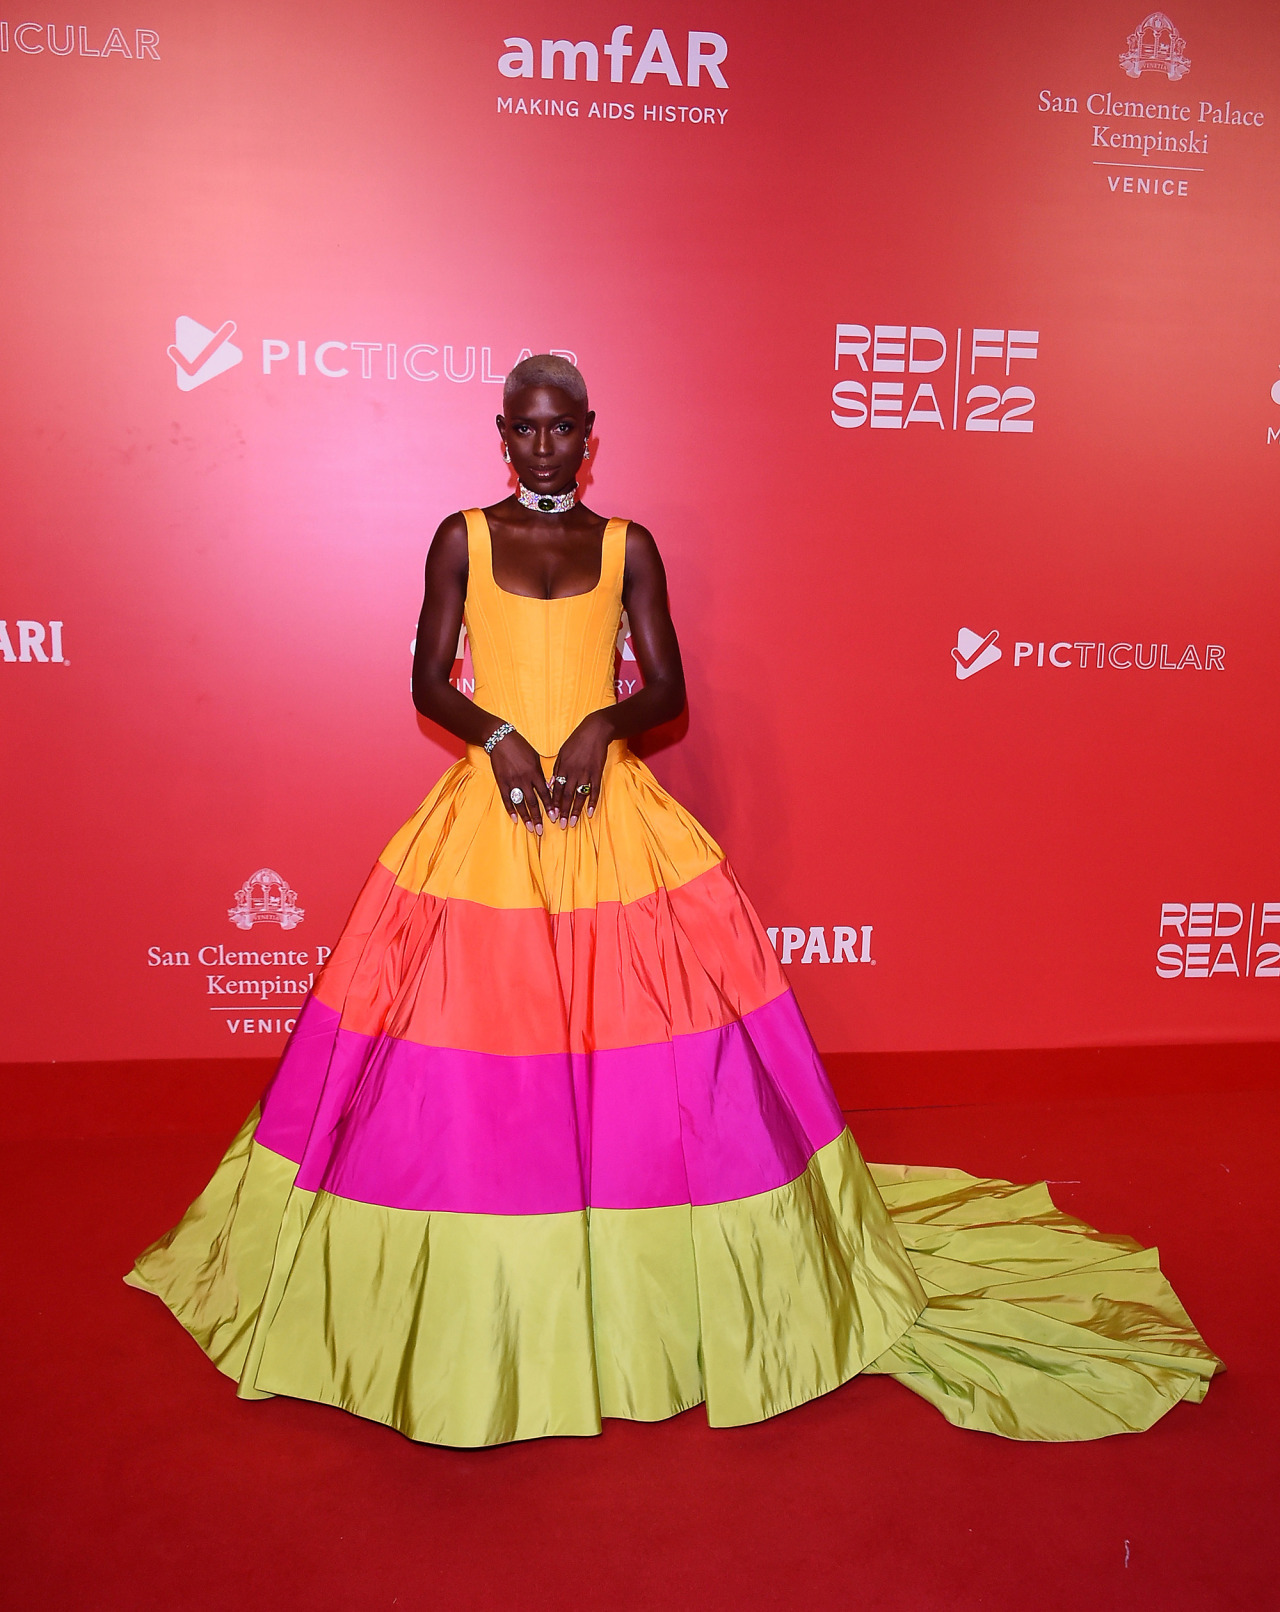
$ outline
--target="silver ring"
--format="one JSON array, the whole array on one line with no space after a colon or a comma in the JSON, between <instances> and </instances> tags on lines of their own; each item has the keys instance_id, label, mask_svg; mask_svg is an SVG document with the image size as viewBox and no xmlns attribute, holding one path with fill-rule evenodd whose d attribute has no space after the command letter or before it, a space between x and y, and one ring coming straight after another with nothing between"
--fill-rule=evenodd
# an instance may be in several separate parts
<instances>
[{"instance_id":1,"label":"silver ring","mask_svg":"<svg viewBox=\"0 0 1280 1612\"><path fill-rule=\"evenodd\" d=\"M524 799L524 792L518 787L513 787L509 793L509 800L512 805L520 805Z\"/></svg>"},{"instance_id":2,"label":"silver ring","mask_svg":"<svg viewBox=\"0 0 1280 1612\"><path fill-rule=\"evenodd\" d=\"M576 793L580 795L591 795L591 784L580 784L577 788Z\"/></svg>"},{"instance_id":3,"label":"silver ring","mask_svg":"<svg viewBox=\"0 0 1280 1612\"><path fill-rule=\"evenodd\" d=\"M555 785L563 785L567 783L567 777L563 775L556 775L551 779L551 783Z\"/></svg>"}]
</instances>

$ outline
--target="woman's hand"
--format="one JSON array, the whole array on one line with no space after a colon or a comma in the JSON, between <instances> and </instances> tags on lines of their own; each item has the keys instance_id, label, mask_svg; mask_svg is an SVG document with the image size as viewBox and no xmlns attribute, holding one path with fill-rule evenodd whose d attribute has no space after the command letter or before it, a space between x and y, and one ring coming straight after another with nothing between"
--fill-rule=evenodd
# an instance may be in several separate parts
<instances>
[{"instance_id":1,"label":"woman's hand","mask_svg":"<svg viewBox=\"0 0 1280 1612\"><path fill-rule=\"evenodd\" d=\"M573 826L584 808L590 818L599 802L602 776L609 744L613 736L606 712L598 711L587 716L562 745L556 760L551 788L551 818L565 828Z\"/></svg>"},{"instance_id":2,"label":"woman's hand","mask_svg":"<svg viewBox=\"0 0 1280 1612\"><path fill-rule=\"evenodd\" d=\"M542 810L551 811L551 799L538 754L523 736L513 731L499 741L491 753L493 773L504 805L515 822L523 822L529 830L541 835L543 831ZM523 798L514 805L510 797L513 789L521 790Z\"/></svg>"}]
</instances>

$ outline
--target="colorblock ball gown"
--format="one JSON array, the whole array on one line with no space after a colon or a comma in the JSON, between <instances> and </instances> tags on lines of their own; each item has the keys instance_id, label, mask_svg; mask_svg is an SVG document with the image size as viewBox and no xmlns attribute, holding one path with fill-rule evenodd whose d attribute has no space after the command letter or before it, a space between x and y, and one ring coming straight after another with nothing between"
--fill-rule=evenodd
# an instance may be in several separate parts
<instances>
[{"instance_id":1,"label":"colorblock ball gown","mask_svg":"<svg viewBox=\"0 0 1280 1612\"><path fill-rule=\"evenodd\" d=\"M1180 1400L1200 1401L1219 1366L1161 1273L1156 1253L1056 1210L1045 1188L975 1178L961 1171L864 1164L768 939L717 845L621 741L612 744L594 817L538 837L511 820L482 747L450 768L381 855L301 1016L266 1093L183 1221L142 1255L127 1280L158 1295L246 1398L282 1394L335 1405L421 1440L462 1447L600 1431L602 1416L656 1421L703 1402L714 1426L752 1423L829 1392L864 1370L890 1374L963 1426L1023 1439L1070 1440L1144 1429ZM551 768L560 744L586 714L613 702L627 522L607 523L598 587L564 599L517 597L495 584L487 521L469 510L466 615L479 704L515 724Z\"/></svg>"}]
</instances>

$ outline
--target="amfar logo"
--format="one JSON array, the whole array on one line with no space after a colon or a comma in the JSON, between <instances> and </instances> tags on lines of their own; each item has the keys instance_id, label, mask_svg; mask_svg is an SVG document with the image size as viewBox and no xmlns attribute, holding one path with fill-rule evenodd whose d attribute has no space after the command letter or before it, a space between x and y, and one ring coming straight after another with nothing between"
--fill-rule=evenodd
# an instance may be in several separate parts
<instances>
[{"instance_id":1,"label":"amfar logo","mask_svg":"<svg viewBox=\"0 0 1280 1612\"><path fill-rule=\"evenodd\" d=\"M1210 902L1165 902L1161 904L1156 973L1162 979L1219 977L1280 979L1280 941L1267 938L1267 931L1280 932L1280 902L1250 902L1246 921L1244 904L1226 901Z\"/></svg>"},{"instance_id":2,"label":"amfar logo","mask_svg":"<svg viewBox=\"0 0 1280 1612\"><path fill-rule=\"evenodd\" d=\"M139 28L134 30L134 49L131 51L120 27L111 27L100 48L89 46L89 27L69 24L22 22L12 28L13 44L19 52L28 55L47 53L57 57L74 55L104 58L117 55L126 58L160 61L158 49L159 35L153 29ZM10 24L0 20L0 54L10 51ZM94 37L101 40L102 34L95 27Z\"/></svg>"},{"instance_id":3,"label":"amfar logo","mask_svg":"<svg viewBox=\"0 0 1280 1612\"><path fill-rule=\"evenodd\" d=\"M508 79L534 78L536 60L540 79L576 81L580 65L585 82L599 81L601 54L608 59L608 81L616 83L644 84L648 78L658 76L674 87L700 87L704 72L710 84L725 90L728 86L721 67L727 56L727 42L718 32L688 32L684 78L664 29L652 29L639 56L628 42L635 32L630 24L614 27L609 42L599 47L590 41L542 39L537 57L532 40L517 36L504 39L505 53L498 58L498 71ZM626 73L628 58L635 58L634 72Z\"/></svg>"},{"instance_id":4,"label":"amfar logo","mask_svg":"<svg viewBox=\"0 0 1280 1612\"><path fill-rule=\"evenodd\" d=\"M16 620L14 624L18 642L16 650L6 621L0 619L0 660L7 663L53 663L66 664L63 653L63 621L51 621L47 624L30 620Z\"/></svg>"},{"instance_id":5,"label":"amfar logo","mask_svg":"<svg viewBox=\"0 0 1280 1612\"><path fill-rule=\"evenodd\" d=\"M242 930L251 930L255 924L274 923L289 931L303 921L306 912L296 905L297 894L276 871L263 867L250 876L235 894L233 907L228 910L229 920Z\"/></svg>"},{"instance_id":6,"label":"amfar logo","mask_svg":"<svg viewBox=\"0 0 1280 1612\"><path fill-rule=\"evenodd\" d=\"M1176 659L1171 657L1168 643L1085 641L1015 641L1012 664L1015 670L1027 663L1037 668L1078 669L1225 671L1225 647L1219 644L1187 644ZM964 680L1001 659L1003 653L996 645L998 629L982 634L962 626L950 651L958 680Z\"/></svg>"},{"instance_id":7,"label":"amfar logo","mask_svg":"<svg viewBox=\"0 0 1280 1612\"><path fill-rule=\"evenodd\" d=\"M236 331L236 323L232 320L225 321L214 331L187 316L179 316L175 322L175 340L166 351L175 364L177 386L184 392L190 391L223 373L241 362L244 354L228 340Z\"/></svg>"},{"instance_id":8,"label":"amfar logo","mask_svg":"<svg viewBox=\"0 0 1280 1612\"><path fill-rule=\"evenodd\" d=\"M1190 70L1191 63L1185 54L1185 41L1167 15L1157 11L1148 15L1128 37L1126 50L1119 56L1119 63L1129 77L1137 79L1144 73L1164 73L1171 82L1176 82Z\"/></svg>"}]
</instances>

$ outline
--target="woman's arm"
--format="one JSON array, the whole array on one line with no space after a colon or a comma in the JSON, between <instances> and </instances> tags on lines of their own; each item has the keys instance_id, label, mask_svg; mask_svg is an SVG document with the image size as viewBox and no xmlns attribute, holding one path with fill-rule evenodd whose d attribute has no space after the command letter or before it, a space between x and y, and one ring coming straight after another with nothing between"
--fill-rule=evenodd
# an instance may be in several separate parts
<instances>
[{"instance_id":1,"label":"woman's arm","mask_svg":"<svg viewBox=\"0 0 1280 1612\"><path fill-rule=\"evenodd\" d=\"M567 781L552 790L553 814L565 828L575 823L584 803L589 817L598 803L604 763L610 741L628 737L675 718L684 707L686 695L679 645L669 609L665 571L655 542L649 530L632 522L627 532L623 598L631 630L631 641L645 686L629 698L589 714L562 746L555 771Z\"/></svg>"},{"instance_id":2,"label":"woman's arm","mask_svg":"<svg viewBox=\"0 0 1280 1612\"><path fill-rule=\"evenodd\" d=\"M426 561L424 600L418 626L412 677L412 696L417 711L471 745L481 745L504 723L504 716L485 711L449 682L462 623L468 575L467 529L463 515L453 514L442 523L434 537ZM519 733L511 732L490 752L495 779L510 814L532 831L543 832L539 799L549 810L550 799L537 752ZM509 797L513 787L523 791L523 801L513 809Z\"/></svg>"}]
</instances>

